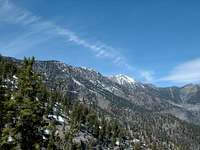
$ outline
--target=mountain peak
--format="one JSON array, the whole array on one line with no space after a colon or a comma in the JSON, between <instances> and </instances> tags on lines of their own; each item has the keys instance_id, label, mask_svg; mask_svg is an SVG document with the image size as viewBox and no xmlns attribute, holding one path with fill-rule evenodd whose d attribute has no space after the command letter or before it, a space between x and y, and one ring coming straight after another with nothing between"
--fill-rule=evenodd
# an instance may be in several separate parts
<instances>
[{"instance_id":1,"label":"mountain peak","mask_svg":"<svg viewBox=\"0 0 200 150\"><path fill-rule=\"evenodd\" d=\"M120 74L118 75L117 75L110 77L111 79L121 85L126 84L135 84L136 81L132 78L126 75Z\"/></svg>"}]
</instances>

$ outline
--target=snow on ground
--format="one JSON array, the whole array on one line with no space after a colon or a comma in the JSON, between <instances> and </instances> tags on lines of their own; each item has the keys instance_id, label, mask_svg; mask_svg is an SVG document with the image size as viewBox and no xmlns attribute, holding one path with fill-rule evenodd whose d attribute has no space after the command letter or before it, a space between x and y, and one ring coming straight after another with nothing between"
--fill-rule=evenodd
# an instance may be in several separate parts
<instances>
[{"instance_id":1,"label":"snow on ground","mask_svg":"<svg viewBox=\"0 0 200 150\"><path fill-rule=\"evenodd\" d=\"M120 144L119 140L117 140L116 143L117 146L121 145Z\"/></svg>"},{"instance_id":2,"label":"snow on ground","mask_svg":"<svg viewBox=\"0 0 200 150\"><path fill-rule=\"evenodd\" d=\"M13 75L13 78L16 80L19 78L15 76L17 75Z\"/></svg>"},{"instance_id":3,"label":"snow on ground","mask_svg":"<svg viewBox=\"0 0 200 150\"><path fill-rule=\"evenodd\" d=\"M47 129L46 128L44 132L48 135L49 135L50 131Z\"/></svg>"},{"instance_id":4,"label":"snow on ground","mask_svg":"<svg viewBox=\"0 0 200 150\"><path fill-rule=\"evenodd\" d=\"M61 123L64 123L64 118L62 116L58 115L59 116L55 115L48 115L48 118L52 118Z\"/></svg>"},{"instance_id":5,"label":"snow on ground","mask_svg":"<svg viewBox=\"0 0 200 150\"><path fill-rule=\"evenodd\" d=\"M60 122L64 122L64 118L62 116L58 116L58 121Z\"/></svg>"},{"instance_id":6,"label":"snow on ground","mask_svg":"<svg viewBox=\"0 0 200 150\"><path fill-rule=\"evenodd\" d=\"M9 136L7 141L10 142L14 141L12 140L14 139L10 136Z\"/></svg>"},{"instance_id":7,"label":"snow on ground","mask_svg":"<svg viewBox=\"0 0 200 150\"><path fill-rule=\"evenodd\" d=\"M133 143L139 143L140 141L141 140L135 139L133 139Z\"/></svg>"}]
</instances>

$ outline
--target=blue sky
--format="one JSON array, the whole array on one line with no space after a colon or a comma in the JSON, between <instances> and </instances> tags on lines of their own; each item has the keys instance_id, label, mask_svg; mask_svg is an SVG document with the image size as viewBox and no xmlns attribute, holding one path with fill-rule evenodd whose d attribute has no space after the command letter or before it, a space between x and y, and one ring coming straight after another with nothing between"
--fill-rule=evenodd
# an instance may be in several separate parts
<instances>
[{"instance_id":1,"label":"blue sky","mask_svg":"<svg viewBox=\"0 0 200 150\"><path fill-rule=\"evenodd\" d=\"M106 75L120 74L125 74L142 82L152 83L159 86L183 85L190 83L200 83L200 2L196 1L172 0L127 0L123 1L117 0L81 0L77 1L71 0L0 0L0 54L21 58L34 55L38 59L44 60L49 59L59 60L72 65L90 67Z\"/></svg>"}]
</instances>

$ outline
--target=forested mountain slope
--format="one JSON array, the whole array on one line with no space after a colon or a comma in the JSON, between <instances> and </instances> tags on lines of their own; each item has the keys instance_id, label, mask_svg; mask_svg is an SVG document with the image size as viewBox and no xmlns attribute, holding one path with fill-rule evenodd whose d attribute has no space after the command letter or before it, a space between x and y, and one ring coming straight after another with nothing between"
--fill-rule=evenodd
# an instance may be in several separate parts
<instances>
[{"instance_id":1,"label":"forested mountain slope","mask_svg":"<svg viewBox=\"0 0 200 150\"><path fill-rule=\"evenodd\" d=\"M122 75L114 77L105 77L100 73L90 69L79 67L73 67L57 61L36 61L29 59L23 61L12 58L5 57L1 57L0 63L1 75L1 117L1 148L16 149L16 148L27 149L100 149L162 149L187 149L196 150L200 149L200 127L194 123L198 124L199 118L199 85L188 85L184 87L160 88L150 85L141 83Z\"/></svg>"}]
</instances>

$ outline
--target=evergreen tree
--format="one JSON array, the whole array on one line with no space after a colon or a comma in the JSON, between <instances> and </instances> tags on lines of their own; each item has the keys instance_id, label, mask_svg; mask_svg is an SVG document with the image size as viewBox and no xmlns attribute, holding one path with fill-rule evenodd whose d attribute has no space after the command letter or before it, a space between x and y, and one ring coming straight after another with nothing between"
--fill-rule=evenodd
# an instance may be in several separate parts
<instances>
[{"instance_id":1,"label":"evergreen tree","mask_svg":"<svg viewBox=\"0 0 200 150\"><path fill-rule=\"evenodd\" d=\"M7 127L3 130L5 131L9 130L9 133L4 132L6 137L7 136L12 136L12 141L14 141L18 147L25 150L34 149L40 149L43 144L43 132L45 123L43 117L45 113L44 105L45 97L44 91L42 91L43 87L41 86L42 84L38 76L34 73L33 68L34 58L30 59L25 59L24 62L21 72L19 76L19 82L18 86L19 90L14 94L14 98L10 99L6 104L7 108L6 107L7 115L6 113L7 123Z\"/></svg>"},{"instance_id":2,"label":"evergreen tree","mask_svg":"<svg viewBox=\"0 0 200 150\"><path fill-rule=\"evenodd\" d=\"M2 78L0 78L0 140L2 137L2 132L4 125L4 121L3 117L5 114L5 108L4 104L6 100L5 91L5 89L3 83Z\"/></svg>"}]
</instances>

